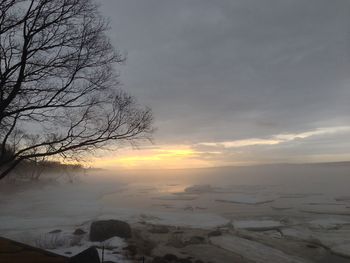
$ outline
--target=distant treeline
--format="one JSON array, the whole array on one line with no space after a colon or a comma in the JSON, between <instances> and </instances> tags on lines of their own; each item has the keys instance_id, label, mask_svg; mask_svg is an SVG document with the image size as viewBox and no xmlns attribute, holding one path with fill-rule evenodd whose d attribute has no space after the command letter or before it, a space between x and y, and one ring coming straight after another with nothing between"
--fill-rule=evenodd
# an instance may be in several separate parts
<instances>
[{"instance_id":1,"label":"distant treeline","mask_svg":"<svg viewBox=\"0 0 350 263\"><path fill-rule=\"evenodd\" d=\"M77 172L85 170L83 166L79 164L65 164L57 161L39 160L41 161L29 160L25 160L16 167L12 173L12 179L38 180L45 175L45 176L54 175L63 176L67 176L71 179Z\"/></svg>"},{"instance_id":2,"label":"distant treeline","mask_svg":"<svg viewBox=\"0 0 350 263\"><path fill-rule=\"evenodd\" d=\"M30 159L21 161L19 165L12 171L9 180L38 180L44 175L68 175L70 178L74 172L83 171L85 168L80 164L70 164L62 163L58 161L47 160L44 158L34 158ZM6 147L4 152L0 153L0 162L6 162L6 160L13 158L13 151L10 150L10 148Z\"/></svg>"}]
</instances>

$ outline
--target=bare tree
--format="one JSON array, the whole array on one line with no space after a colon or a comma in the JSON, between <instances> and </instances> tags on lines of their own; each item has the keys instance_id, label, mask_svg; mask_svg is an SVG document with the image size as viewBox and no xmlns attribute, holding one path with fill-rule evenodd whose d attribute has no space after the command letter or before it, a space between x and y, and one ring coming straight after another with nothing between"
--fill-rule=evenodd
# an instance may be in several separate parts
<instances>
[{"instance_id":1,"label":"bare tree","mask_svg":"<svg viewBox=\"0 0 350 263\"><path fill-rule=\"evenodd\" d=\"M91 0L0 0L0 179L2 179L22 161L44 157L59 155L64 158L71 158L99 148L122 142L149 138L152 128L152 115L150 109L140 107L133 98L118 88L118 82L114 67L116 64L124 62L125 58L113 48L106 34L108 23L98 12L98 6Z\"/></svg>"}]
</instances>

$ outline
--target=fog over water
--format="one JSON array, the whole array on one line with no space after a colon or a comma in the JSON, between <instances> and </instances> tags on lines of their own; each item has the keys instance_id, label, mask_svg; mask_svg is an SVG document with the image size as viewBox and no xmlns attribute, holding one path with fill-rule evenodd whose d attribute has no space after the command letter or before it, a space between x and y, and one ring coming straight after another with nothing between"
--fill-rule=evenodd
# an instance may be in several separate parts
<instances>
[{"instance_id":1,"label":"fog over water","mask_svg":"<svg viewBox=\"0 0 350 263\"><path fill-rule=\"evenodd\" d=\"M291 190L302 191L318 191L330 193L344 192L348 190L346 182L350 183L350 163L345 163L303 164L284 164L266 165L210 168L192 169L146 170L131 170L105 171L102 173L120 178L128 182L135 183L159 183L176 183L184 185L189 184L214 184L219 186L232 185L283 185L291 188Z\"/></svg>"},{"instance_id":2,"label":"fog over water","mask_svg":"<svg viewBox=\"0 0 350 263\"><path fill-rule=\"evenodd\" d=\"M324 164L288 164L241 167L230 167L176 170L90 170L85 173L75 174L73 182L68 182L64 176L52 181L14 187L13 193L8 185L1 193L0 214L0 231L1 235L29 244L37 245L38 240L46 239L49 232L55 229L64 231L59 235L68 239L74 229L79 227L88 231L91 221L103 219L118 219L127 221L134 226L163 225L178 227L189 227L193 229L213 229L230 225L237 230L253 229L252 235L257 231L279 228L284 238L300 238L300 231L309 235L296 242L310 242L316 238L325 246L341 254L349 240L350 212L350 163L326 163ZM68 249L78 252L91 244L87 238L82 245L74 248L68 245L56 248L51 251L64 254ZM321 252L322 259L331 255L327 252ZM341 259L333 262L346 262Z\"/></svg>"}]
</instances>

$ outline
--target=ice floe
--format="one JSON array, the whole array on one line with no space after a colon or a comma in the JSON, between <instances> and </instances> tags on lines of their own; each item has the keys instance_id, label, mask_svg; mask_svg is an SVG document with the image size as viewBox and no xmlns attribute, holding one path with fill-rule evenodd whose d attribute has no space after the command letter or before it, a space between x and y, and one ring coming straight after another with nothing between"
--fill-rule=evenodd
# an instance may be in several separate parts
<instances>
[{"instance_id":1,"label":"ice floe","mask_svg":"<svg viewBox=\"0 0 350 263\"><path fill-rule=\"evenodd\" d=\"M331 208L323 207L314 207L316 208L310 207L304 207L299 210L302 212L316 214L320 214L337 215L341 215L350 216L350 209L349 209L345 207L339 207L335 206L337 207L329 207Z\"/></svg>"},{"instance_id":2,"label":"ice floe","mask_svg":"<svg viewBox=\"0 0 350 263\"><path fill-rule=\"evenodd\" d=\"M261 196L254 196L250 195L234 194L236 195L231 195L226 197L222 197L219 199L214 200L218 202L236 203L241 204L256 205L268 203L273 202L276 198L277 197Z\"/></svg>"},{"instance_id":3,"label":"ice floe","mask_svg":"<svg viewBox=\"0 0 350 263\"><path fill-rule=\"evenodd\" d=\"M275 229L282 226L282 223L279 221L268 219L262 219L260 220L243 220L233 221L234 228L237 229L243 229L255 231L261 231Z\"/></svg>"},{"instance_id":4,"label":"ice floe","mask_svg":"<svg viewBox=\"0 0 350 263\"><path fill-rule=\"evenodd\" d=\"M339 227L346 225L350 225L350 221L345 220L341 219L333 218L318 218L320 219L315 219L311 221L309 221L307 225L312 229L326 229L328 230L341 228Z\"/></svg>"},{"instance_id":5,"label":"ice floe","mask_svg":"<svg viewBox=\"0 0 350 263\"><path fill-rule=\"evenodd\" d=\"M335 254L346 257L349 257L350 259L350 243L345 243L347 244L343 244L331 247L331 251Z\"/></svg>"},{"instance_id":6,"label":"ice floe","mask_svg":"<svg viewBox=\"0 0 350 263\"><path fill-rule=\"evenodd\" d=\"M300 226L294 226L296 227L292 227L282 228L281 231L284 237L288 237L292 239L305 241L310 242L314 241L315 240L315 236L314 238L313 234L308 228Z\"/></svg>"},{"instance_id":7,"label":"ice floe","mask_svg":"<svg viewBox=\"0 0 350 263\"><path fill-rule=\"evenodd\" d=\"M333 206L333 205L337 206L341 206L345 205L343 203L327 202L309 202L304 204L309 205L313 205L317 206L318 205Z\"/></svg>"},{"instance_id":8,"label":"ice floe","mask_svg":"<svg viewBox=\"0 0 350 263\"><path fill-rule=\"evenodd\" d=\"M292 209L293 207L292 205L284 204L274 204L270 206L272 207L270 208L277 210L285 210Z\"/></svg>"},{"instance_id":9,"label":"ice floe","mask_svg":"<svg viewBox=\"0 0 350 263\"><path fill-rule=\"evenodd\" d=\"M214 237L210 238L211 242L215 245L239 255L245 260L249 260L256 263L267 263L265 262L274 263L304 263L309 262L301 258L287 254L279 250L263 244L250 240L231 235L222 235L224 236Z\"/></svg>"},{"instance_id":10,"label":"ice floe","mask_svg":"<svg viewBox=\"0 0 350 263\"><path fill-rule=\"evenodd\" d=\"M146 213L142 214L140 218L144 222L153 224L157 224L175 226L189 227L196 228L213 228L227 224L230 221L218 215L209 213L191 213L185 212L181 213L165 212L153 212L148 214Z\"/></svg>"},{"instance_id":11,"label":"ice floe","mask_svg":"<svg viewBox=\"0 0 350 263\"><path fill-rule=\"evenodd\" d=\"M328 249L333 253L341 256L345 256L349 257L350 255L349 244L350 246L350 230L347 226L342 223L346 223L345 222L337 221L329 219L330 220L324 219L326 220L317 220L309 222L315 225L322 226L317 229L310 229L305 226L296 226L288 228L282 228L281 231L284 237L313 243L318 244ZM339 224L341 223L343 224L341 229L331 228L332 225L336 225L337 223Z\"/></svg>"},{"instance_id":12,"label":"ice floe","mask_svg":"<svg viewBox=\"0 0 350 263\"><path fill-rule=\"evenodd\" d=\"M335 200L338 201L350 201L350 196L339 196L341 197L336 197Z\"/></svg>"},{"instance_id":13,"label":"ice floe","mask_svg":"<svg viewBox=\"0 0 350 263\"><path fill-rule=\"evenodd\" d=\"M194 228L213 228L227 224L229 220L219 215L213 213L201 212L196 213L184 211L179 212L167 211L158 211L146 209L131 209L125 208L123 209L112 209L103 211L98 217L94 218L94 220L117 219L129 222L130 223L136 223L140 222L173 226L184 226Z\"/></svg>"},{"instance_id":14,"label":"ice floe","mask_svg":"<svg viewBox=\"0 0 350 263\"><path fill-rule=\"evenodd\" d=\"M185 188L184 192L189 193L204 193L213 192L215 189L210 185L195 185Z\"/></svg>"},{"instance_id":15,"label":"ice floe","mask_svg":"<svg viewBox=\"0 0 350 263\"><path fill-rule=\"evenodd\" d=\"M167 195L155 197L152 199L165 200L170 200L187 201L194 200L198 198L198 196L197 195L193 195L177 194L173 194L171 195Z\"/></svg>"},{"instance_id":16,"label":"ice floe","mask_svg":"<svg viewBox=\"0 0 350 263\"><path fill-rule=\"evenodd\" d=\"M280 198L304 198L310 196L307 194L280 194Z\"/></svg>"}]
</instances>

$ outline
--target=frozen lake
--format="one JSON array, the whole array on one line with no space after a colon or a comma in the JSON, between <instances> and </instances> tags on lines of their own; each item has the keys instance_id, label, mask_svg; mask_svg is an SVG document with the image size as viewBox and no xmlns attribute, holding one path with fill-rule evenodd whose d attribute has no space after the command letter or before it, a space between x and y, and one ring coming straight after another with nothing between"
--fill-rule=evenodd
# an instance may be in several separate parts
<instances>
[{"instance_id":1,"label":"frozen lake","mask_svg":"<svg viewBox=\"0 0 350 263\"><path fill-rule=\"evenodd\" d=\"M296 165L275 165L248 167L181 170L143 171L92 171L85 175L78 175L74 183L57 182L18 187L13 191L9 191L7 186L2 188L0 208L0 235L33 244L40 234L56 229L71 229L97 219L115 218L134 223L140 222L164 225L208 229L230 224L235 229L241 229L249 231L270 231L278 229L280 234L289 238L297 238L303 241L317 239L322 245L341 255L350 256L350 164L338 164Z\"/></svg>"}]
</instances>

